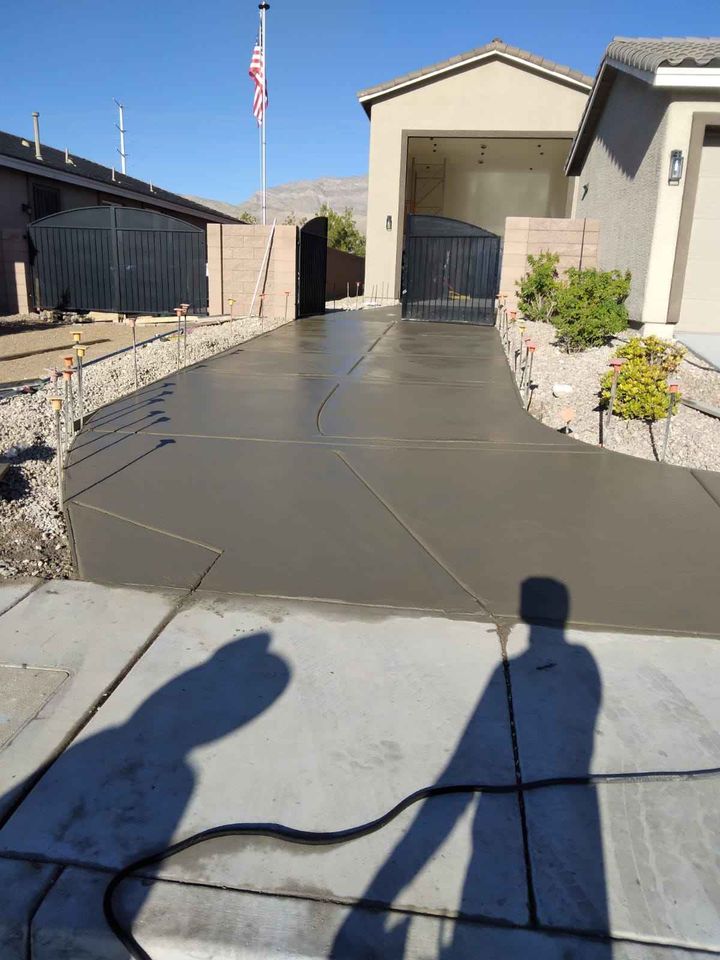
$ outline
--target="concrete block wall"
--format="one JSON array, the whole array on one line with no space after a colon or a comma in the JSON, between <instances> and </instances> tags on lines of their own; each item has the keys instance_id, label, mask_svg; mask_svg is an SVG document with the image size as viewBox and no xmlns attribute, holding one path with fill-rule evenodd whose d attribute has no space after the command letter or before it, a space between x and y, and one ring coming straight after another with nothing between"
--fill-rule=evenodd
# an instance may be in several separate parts
<instances>
[{"instance_id":1,"label":"concrete block wall","mask_svg":"<svg viewBox=\"0 0 720 960\"><path fill-rule=\"evenodd\" d=\"M0 233L0 315L9 315L29 312L32 306L30 298L31 284L28 245L26 231L18 229L2 229Z\"/></svg>"},{"instance_id":2,"label":"concrete block wall","mask_svg":"<svg viewBox=\"0 0 720 960\"><path fill-rule=\"evenodd\" d=\"M517 306L517 283L528 270L527 258L529 254L536 255L541 252L551 252L560 255L558 270L561 276L569 267L591 268L598 266L599 220L586 219L510 217L505 220L505 232L501 270L500 291L508 295L509 309L514 310Z\"/></svg>"},{"instance_id":3,"label":"concrete block wall","mask_svg":"<svg viewBox=\"0 0 720 960\"><path fill-rule=\"evenodd\" d=\"M231 313L229 299L236 300L231 311L236 316L248 315L272 226L236 224L226 225L208 223L207 230L209 313L213 316ZM297 258L297 227L281 225L275 228L269 259L263 271L258 291L262 295L262 316L276 320L295 319L295 301ZM261 303L257 300L253 313L259 313Z\"/></svg>"}]
</instances>

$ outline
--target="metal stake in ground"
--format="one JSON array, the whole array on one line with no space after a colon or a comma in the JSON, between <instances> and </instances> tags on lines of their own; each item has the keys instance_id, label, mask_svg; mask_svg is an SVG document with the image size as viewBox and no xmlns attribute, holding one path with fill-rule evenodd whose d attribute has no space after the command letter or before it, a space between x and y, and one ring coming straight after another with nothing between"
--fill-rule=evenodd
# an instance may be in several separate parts
<instances>
[{"instance_id":1,"label":"metal stake in ground","mask_svg":"<svg viewBox=\"0 0 720 960\"><path fill-rule=\"evenodd\" d=\"M74 356L64 356L64 363L63 377L64 385L65 409L66 443L69 449L69 443L74 431L74 407L73 398L72 375L74 364Z\"/></svg>"},{"instance_id":2,"label":"metal stake in ground","mask_svg":"<svg viewBox=\"0 0 720 960\"><path fill-rule=\"evenodd\" d=\"M136 327L136 317L131 317L130 321L132 336L133 359L134 369L134 376L135 390L137 390L139 386L137 350Z\"/></svg>"},{"instance_id":3,"label":"metal stake in ground","mask_svg":"<svg viewBox=\"0 0 720 960\"><path fill-rule=\"evenodd\" d=\"M181 305L183 320L183 361L184 365L187 365L187 318L190 305L191 304L183 303Z\"/></svg>"},{"instance_id":4,"label":"metal stake in ground","mask_svg":"<svg viewBox=\"0 0 720 960\"><path fill-rule=\"evenodd\" d=\"M177 328L176 332L177 344L177 370L180 371L181 361L181 325L182 307L177 307L174 309L177 319Z\"/></svg>"},{"instance_id":5,"label":"metal stake in ground","mask_svg":"<svg viewBox=\"0 0 720 960\"><path fill-rule=\"evenodd\" d=\"M284 292L285 298L285 299L284 322L287 323L288 308L289 292L290 294L289 290Z\"/></svg>"},{"instance_id":6,"label":"metal stake in ground","mask_svg":"<svg viewBox=\"0 0 720 960\"><path fill-rule=\"evenodd\" d=\"M679 384L675 381L670 381L668 385L669 401L664 440L662 453L661 462L665 462L670 436L672 419L676 403L676 398L679 391Z\"/></svg>"},{"instance_id":7,"label":"metal stake in ground","mask_svg":"<svg viewBox=\"0 0 720 960\"><path fill-rule=\"evenodd\" d=\"M603 442L603 446L610 435L611 422L616 394L620 370L626 361L622 358L617 357L611 359L609 363L613 370L613 375L612 379L610 396L606 418Z\"/></svg>"},{"instance_id":8,"label":"metal stake in ground","mask_svg":"<svg viewBox=\"0 0 720 960\"><path fill-rule=\"evenodd\" d=\"M516 377L522 370L522 349L523 337L526 327L525 323L517 323L518 333L518 345L515 351L515 357L514 366Z\"/></svg>"},{"instance_id":9,"label":"metal stake in ground","mask_svg":"<svg viewBox=\"0 0 720 960\"><path fill-rule=\"evenodd\" d=\"M521 346L521 368L520 387L524 387L527 370L528 362L528 351L527 349L528 345L531 341L531 337L529 336L524 337ZM523 344L525 347L525 351L523 356L522 348Z\"/></svg>"},{"instance_id":10,"label":"metal stake in ground","mask_svg":"<svg viewBox=\"0 0 720 960\"><path fill-rule=\"evenodd\" d=\"M534 353L536 349L536 344L532 342L528 342L527 346L528 360L528 366L527 377L525 387L525 402L526 408L528 408L531 394L531 386L532 370Z\"/></svg>"},{"instance_id":11,"label":"metal stake in ground","mask_svg":"<svg viewBox=\"0 0 720 960\"><path fill-rule=\"evenodd\" d=\"M81 430L84 425L84 410L83 387L83 359L85 352L85 347L77 344L75 348L78 385L78 417Z\"/></svg>"},{"instance_id":12,"label":"metal stake in ground","mask_svg":"<svg viewBox=\"0 0 720 960\"><path fill-rule=\"evenodd\" d=\"M56 464L58 487L58 494L60 507L61 511L63 507L62 480L63 454L62 447L61 424L61 413L63 402L61 396L49 397L54 412L56 444Z\"/></svg>"}]
</instances>

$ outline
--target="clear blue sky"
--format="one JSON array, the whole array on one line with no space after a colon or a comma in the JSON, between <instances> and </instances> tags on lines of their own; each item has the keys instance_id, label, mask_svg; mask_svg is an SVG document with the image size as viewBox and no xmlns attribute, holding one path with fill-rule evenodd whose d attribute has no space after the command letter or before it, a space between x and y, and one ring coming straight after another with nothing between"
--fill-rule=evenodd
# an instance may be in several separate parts
<instances>
[{"instance_id":1,"label":"clear blue sky","mask_svg":"<svg viewBox=\"0 0 720 960\"><path fill-rule=\"evenodd\" d=\"M169 189L237 202L258 189L257 130L251 114L251 83L246 72L257 29L257 0L42 0L9 0L3 5L0 38L0 130L31 135L31 111L40 110L43 141L109 165L117 161L114 96L126 103L128 172ZM611 36L709 35L718 32L718 0L603 0L593 3L564 0L501 0L486 4L473 0L383 0L272 0L268 18L268 70L270 101L268 116L268 183L367 172L368 121L354 96L357 90L478 46L494 37L592 74Z\"/></svg>"}]
</instances>

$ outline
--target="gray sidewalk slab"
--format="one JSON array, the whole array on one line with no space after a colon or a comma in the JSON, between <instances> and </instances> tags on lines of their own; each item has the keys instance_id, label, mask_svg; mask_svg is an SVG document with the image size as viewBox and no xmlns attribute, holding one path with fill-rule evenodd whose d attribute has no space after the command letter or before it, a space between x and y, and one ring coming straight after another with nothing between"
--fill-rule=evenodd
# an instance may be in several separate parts
<instances>
[{"instance_id":1,"label":"gray sidewalk slab","mask_svg":"<svg viewBox=\"0 0 720 960\"><path fill-rule=\"evenodd\" d=\"M687 637L677 638L582 632L521 625L511 631L507 646L520 765L524 781L600 773L704 770L720 765L720 699L715 681L720 667L720 640ZM541 922L553 926L686 943L718 950L720 943L720 777L704 779L565 787L528 793L525 799L534 888Z\"/></svg>"},{"instance_id":2,"label":"gray sidewalk slab","mask_svg":"<svg viewBox=\"0 0 720 960\"><path fill-rule=\"evenodd\" d=\"M189 957L210 957L214 960L258 960L262 958L319 960L340 954L333 952L337 936L354 920L352 933L343 938L343 960L443 960L450 954L470 960L682 960L707 960L717 954L644 943L601 943L572 936L451 921L444 918L353 909L343 905L321 901L270 897L213 888L191 887L158 881L149 889L139 880L128 881L118 899L121 917L134 916L142 904L142 911L134 926L137 938L154 960L185 960ZM109 876L69 867L53 888L33 921L33 960L127 960L127 954L106 926L101 909L102 895ZM379 924L386 933L378 935Z\"/></svg>"},{"instance_id":3,"label":"gray sidewalk slab","mask_svg":"<svg viewBox=\"0 0 720 960\"><path fill-rule=\"evenodd\" d=\"M39 581L35 579L30 578L21 580L0 583L0 615L18 602L32 590Z\"/></svg>"},{"instance_id":4,"label":"gray sidewalk slab","mask_svg":"<svg viewBox=\"0 0 720 960\"><path fill-rule=\"evenodd\" d=\"M348 374L363 352L351 349L346 353L319 353L293 350L289 344L288 352L249 350L243 350L217 358L210 363L202 364L193 367L192 372L202 371L209 375L229 375L237 377L252 375L270 376L287 375L326 377L334 377Z\"/></svg>"},{"instance_id":5,"label":"gray sidewalk slab","mask_svg":"<svg viewBox=\"0 0 720 960\"><path fill-rule=\"evenodd\" d=\"M209 826L241 820L286 823L297 828L333 830L368 821L423 785L474 781L514 783L513 752L500 645L493 625L316 604L240 601L206 594L179 613L0 832L2 852L115 869L134 857ZM523 924L527 919L524 859L517 797L444 797L411 808L381 831L351 844L322 848L288 846L273 841L225 839L185 853L162 867L162 875L179 881L351 902L363 897L414 911L491 917Z\"/></svg>"},{"instance_id":6,"label":"gray sidewalk slab","mask_svg":"<svg viewBox=\"0 0 720 960\"><path fill-rule=\"evenodd\" d=\"M178 595L68 581L47 583L0 616L0 651L2 683L7 737L0 736L0 821L12 808L31 778L61 750L121 673L130 664L175 605ZM17 669L28 672L22 684L18 684Z\"/></svg>"},{"instance_id":7,"label":"gray sidewalk slab","mask_svg":"<svg viewBox=\"0 0 720 960\"><path fill-rule=\"evenodd\" d=\"M33 956L30 950L30 923L35 912L59 872L59 868L53 865L18 861L0 860L0 957L4 960L27 960Z\"/></svg>"}]
</instances>

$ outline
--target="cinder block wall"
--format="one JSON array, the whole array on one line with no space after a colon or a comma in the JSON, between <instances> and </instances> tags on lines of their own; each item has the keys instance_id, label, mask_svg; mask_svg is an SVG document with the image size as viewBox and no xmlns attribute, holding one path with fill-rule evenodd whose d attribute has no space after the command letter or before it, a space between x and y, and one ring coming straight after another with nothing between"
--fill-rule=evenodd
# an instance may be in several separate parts
<instances>
[{"instance_id":1,"label":"cinder block wall","mask_svg":"<svg viewBox=\"0 0 720 960\"><path fill-rule=\"evenodd\" d=\"M25 230L5 229L0 231L0 315L11 315L17 313L27 313L31 309L30 290L31 290L28 245Z\"/></svg>"},{"instance_id":2,"label":"cinder block wall","mask_svg":"<svg viewBox=\"0 0 720 960\"><path fill-rule=\"evenodd\" d=\"M558 270L561 275L570 267L592 268L598 266L599 220L583 219L508 217L506 221L500 284L500 291L508 295L509 309L514 310L517 306L517 291L516 284L528 270L527 256L547 251L560 255Z\"/></svg>"},{"instance_id":3,"label":"cinder block wall","mask_svg":"<svg viewBox=\"0 0 720 960\"><path fill-rule=\"evenodd\" d=\"M231 313L229 299L236 300L231 311L236 316L248 315L272 226L236 224L207 224L209 315L216 316ZM258 293L262 295L262 316L278 320L295 320L295 301L297 258L297 227L283 225L275 228L269 259L261 278ZM260 310L259 299L252 313L258 314Z\"/></svg>"}]
</instances>

